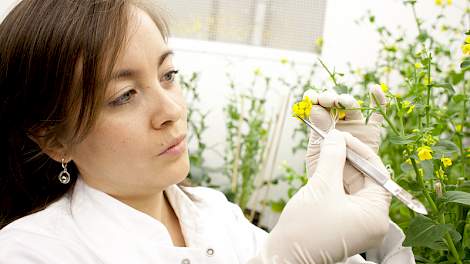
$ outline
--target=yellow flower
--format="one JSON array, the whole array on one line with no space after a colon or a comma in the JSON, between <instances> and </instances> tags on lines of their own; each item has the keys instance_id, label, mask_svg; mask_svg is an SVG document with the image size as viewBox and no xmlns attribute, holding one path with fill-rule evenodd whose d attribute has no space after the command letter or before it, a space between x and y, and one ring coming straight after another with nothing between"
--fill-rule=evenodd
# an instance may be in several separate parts
<instances>
[{"instance_id":1,"label":"yellow flower","mask_svg":"<svg viewBox=\"0 0 470 264\"><path fill-rule=\"evenodd\" d=\"M342 120L345 118L346 112L341 110L340 110L338 114L338 118Z\"/></svg>"},{"instance_id":2,"label":"yellow flower","mask_svg":"<svg viewBox=\"0 0 470 264\"><path fill-rule=\"evenodd\" d=\"M467 36L465 39L465 43L468 44L470 44L470 36Z\"/></svg>"},{"instance_id":3,"label":"yellow flower","mask_svg":"<svg viewBox=\"0 0 470 264\"><path fill-rule=\"evenodd\" d=\"M423 79L423 83L426 85L429 85L433 82L432 77L428 79L428 78L426 75Z\"/></svg>"},{"instance_id":4,"label":"yellow flower","mask_svg":"<svg viewBox=\"0 0 470 264\"><path fill-rule=\"evenodd\" d=\"M447 5L451 5L452 4L452 0L447 0Z\"/></svg>"},{"instance_id":5,"label":"yellow flower","mask_svg":"<svg viewBox=\"0 0 470 264\"><path fill-rule=\"evenodd\" d=\"M402 107L404 108L408 108L411 104L410 101L406 100L405 99L402 103Z\"/></svg>"},{"instance_id":6,"label":"yellow flower","mask_svg":"<svg viewBox=\"0 0 470 264\"><path fill-rule=\"evenodd\" d=\"M315 41L315 45L318 47L322 47L323 45L323 37L318 37Z\"/></svg>"},{"instance_id":7,"label":"yellow flower","mask_svg":"<svg viewBox=\"0 0 470 264\"><path fill-rule=\"evenodd\" d=\"M292 108L293 114L293 116L299 116L302 118L307 118L310 114L311 109L313 104L311 100L310 100L308 96L305 96L303 100L294 104Z\"/></svg>"},{"instance_id":8,"label":"yellow flower","mask_svg":"<svg viewBox=\"0 0 470 264\"><path fill-rule=\"evenodd\" d=\"M439 6L443 5L442 4L442 0L435 0L435 4Z\"/></svg>"},{"instance_id":9,"label":"yellow flower","mask_svg":"<svg viewBox=\"0 0 470 264\"><path fill-rule=\"evenodd\" d=\"M441 160L441 161L443 164L445 168L450 166L452 165L452 161L451 159L446 157L442 157Z\"/></svg>"},{"instance_id":10,"label":"yellow flower","mask_svg":"<svg viewBox=\"0 0 470 264\"><path fill-rule=\"evenodd\" d=\"M280 60L280 63L283 64L287 64L288 63L288 59L286 57L282 57Z\"/></svg>"},{"instance_id":11,"label":"yellow flower","mask_svg":"<svg viewBox=\"0 0 470 264\"><path fill-rule=\"evenodd\" d=\"M428 160L432 159L432 149L428 146L421 146L423 147L419 147L417 151L418 151L418 156L420 160Z\"/></svg>"},{"instance_id":12,"label":"yellow flower","mask_svg":"<svg viewBox=\"0 0 470 264\"><path fill-rule=\"evenodd\" d=\"M361 106L363 105L364 101L362 100L357 100L358 105Z\"/></svg>"},{"instance_id":13,"label":"yellow flower","mask_svg":"<svg viewBox=\"0 0 470 264\"><path fill-rule=\"evenodd\" d=\"M464 55L470 55L470 44L464 44L462 47L462 51Z\"/></svg>"},{"instance_id":14,"label":"yellow flower","mask_svg":"<svg viewBox=\"0 0 470 264\"><path fill-rule=\"evenodd\" d=\"M414 65L416 69L419 69L423 67L424 66L420 63L415 63Z\"/></svg>"},{"instance_id":15,"label":"yellow flower","mask_svg":"<svg viewBox=\"0 0 470 264\"><path fill-rule=\"evenodd\" d=\"M411 105L407 112L407 114L409 114L414 110L415 106L416 105Z\"/></svg>"},{"instance_id":16,"label":"yellow flower","mask_svg":"<svg viewBox=\"0 0 470 264\"><path fill-rule=\"evenodd\" d=\"M261 74L261 69L260 68L256 68L254 71L254 73L256 76L260 76Z\"/></svg>"},{"instance_id":17,"label":"yellow flower","mask_svg":"<svg viewBox=\"0 0 470 264\"><path fill-rule=\"evenodd\" d=\"M461 132L462 130L462 125L461 124L457 124L456 126L455 124L455 128L456 132Z\"/></svg>"},{"instance_id":18,"label":"yellow flower","mask_svg":"<svg viewBox=\"0 0 470 264\"><path fill-rule=\"evenodd\" d=\"M381 83L380 86L383 92L386 92L384 93L388 92L388 87L385 83Z\"/></svg>"}]
</instances>

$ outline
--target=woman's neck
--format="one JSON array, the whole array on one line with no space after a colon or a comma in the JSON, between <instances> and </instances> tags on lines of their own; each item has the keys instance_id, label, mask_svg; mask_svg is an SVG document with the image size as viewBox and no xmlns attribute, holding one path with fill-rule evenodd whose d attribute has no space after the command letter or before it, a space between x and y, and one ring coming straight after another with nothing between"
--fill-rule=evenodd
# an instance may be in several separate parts
<instances>
[{"instance_id":1,"label":"woman's neck","mask_svg":"<svg viewBox=\"0 0 470 264\"><path fill-rule=\"evenodd\" d=\"M163 190L154 195L146 197L141 197L129 199L117 198L116 199L154 218L163 224L167 229L172 239L174 246L185 247L186 245L179 222L178 218Z\"/></svg>"}]
</instances>

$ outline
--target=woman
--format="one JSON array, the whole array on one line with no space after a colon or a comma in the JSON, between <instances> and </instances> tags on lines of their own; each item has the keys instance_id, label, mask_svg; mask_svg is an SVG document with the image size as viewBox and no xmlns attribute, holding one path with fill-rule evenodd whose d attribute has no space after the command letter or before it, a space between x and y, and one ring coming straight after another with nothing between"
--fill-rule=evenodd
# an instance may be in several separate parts
<instances>
[{"instance_id":1,"label":"woman","mask_svg":"<svg viewBox=\"0 0 470 264\"><path fill-rule=\"evenodd\" d=\"M393 225L389 230L388 215L390 195L369 179L344 164L346 144L379 166L384 166L371 148L349 134L332 130L320 147L312 137L308 152L307 165L312 179L288 203L276 227L268 234L248 222L238 207L228 202L221 193L207 188L181 186L189 170L186 142L187 135L186 108L181 91L174 79L178 72L172 62L173 53L166 44L168 29L158 10L145 1L116 0L24 0L5 18L0 27L0 50L1 62L0 79L2 104L0 121L8 126L1 130L0 219L0 263L328 263L346 260L350 263L366 263L358 253L368 250L367 255L381 263L395 263L399 260L413 261L410 250L399 247L404 235ZM355 129L367 137L378 139L378 134L369 130L360 119ZM328 124L322 119L326 112L320 105L311 118L321 126ZM342 103L354 104L349 98ZM356 183L353 191L348 182ZM348 118L358 114L350 112Z\"/></svg>"}]
</instances>

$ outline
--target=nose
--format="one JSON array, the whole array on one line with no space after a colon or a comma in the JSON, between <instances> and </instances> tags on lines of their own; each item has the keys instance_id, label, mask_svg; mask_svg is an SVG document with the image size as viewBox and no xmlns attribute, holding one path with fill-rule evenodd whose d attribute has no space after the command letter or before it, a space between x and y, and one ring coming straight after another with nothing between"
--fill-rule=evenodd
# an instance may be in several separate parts
<instances>
[{"instance_id":1,"label":"nose","mask_svg":"<svg viewBox=\"0 0 470 264\"><path fill-rule=\"evenodd\" d=\"M169 126L179 120L182 116L185 110L184 101L181 97L180 93L173 91L167 90L159 87L157 92L153 92L154 101L152 100L153 109L152 113L151 124L153 128L157 129L161 129Z\"/></svg>"}]
</instances>

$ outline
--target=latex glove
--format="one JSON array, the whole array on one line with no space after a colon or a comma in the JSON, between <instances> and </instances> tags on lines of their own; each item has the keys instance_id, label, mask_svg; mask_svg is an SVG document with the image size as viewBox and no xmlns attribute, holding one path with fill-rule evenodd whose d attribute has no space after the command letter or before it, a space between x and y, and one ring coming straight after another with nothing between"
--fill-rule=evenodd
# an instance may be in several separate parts
<instances>
[{"instance_id":1,"label":"latex glove","mask_svg":"<svg viewBox=\"0 0 470 264\"><path fill-rule=\"evenodd\" d=\"M311 110L310 121L316 126L325 131L326 131L332 126L332 120L328 111L330 107L334 106L338 107L341 106L345 108L354 110L346 110L344 120L339 120L336 124L336 129L350 133L365 143L377 153L379 148L381 127L383 120L383 116L377 113L373 113L369 119L367 126L364 118L359 108L359 104L350 94L343 94L339 95L332 91L324 92L319 94L312 90L309 90L304 93L304 97L307 96L313 101L314 105ZM354 193L362 187L364 183L364 178L361 172L355 169L347 160L344 171L344 186L347 193ZM318 142L319 136L311 130L306 158L307 172L309 177L314 172L318 161L320 150L320 146L314 142ZM380 86L377 85L371 88L370 95L374 95L379 103L382 105L386 102L385 96ZM375 101L371 98L372 106L376 106Z\"/></svg>"},{"instance_id":2,"label":"latex glove","mask_svg":"<svg viewBox=\"0 0 470 264\"><path fill-rule=\"evenodd\" d=\"M260 254L248 263L314 263L318 264L339 262L348 257L364 251L381 243L389 228L388 213L391 197L388 192L369 178L365 178L363 188L354 194L346 194L343 185L343 171L346 153L346 144L360 155L366 158L375 165L384 170L385 168L379 157L366 145L348 133L332 129L322 143L319 160L314 174L308 181L287 203L281 215L277 224L269 234Z\"/></svg>"}]
</instances>

